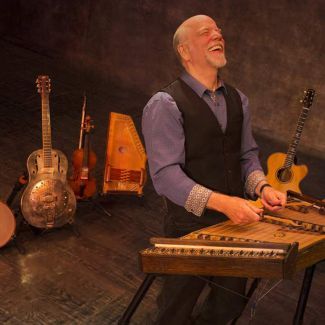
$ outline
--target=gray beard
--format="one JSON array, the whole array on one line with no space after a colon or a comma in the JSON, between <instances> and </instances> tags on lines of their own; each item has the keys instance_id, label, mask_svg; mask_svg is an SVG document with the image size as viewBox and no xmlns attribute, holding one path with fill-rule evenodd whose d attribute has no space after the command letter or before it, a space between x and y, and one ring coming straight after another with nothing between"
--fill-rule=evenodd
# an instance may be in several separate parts
<instances>
[{"instance_id":1,"label":"gray beard","mask_svg":"<svg viewBox=\"0 0 325 325\"><path fill-rule=\"evenodd\" d=\"M220 60L212 60L208 57L207 59L210 64L215 68L219 69L225 66L227 62L226 58L224 55L222 59L221 57Z\"/></svg>"}]
</instances>

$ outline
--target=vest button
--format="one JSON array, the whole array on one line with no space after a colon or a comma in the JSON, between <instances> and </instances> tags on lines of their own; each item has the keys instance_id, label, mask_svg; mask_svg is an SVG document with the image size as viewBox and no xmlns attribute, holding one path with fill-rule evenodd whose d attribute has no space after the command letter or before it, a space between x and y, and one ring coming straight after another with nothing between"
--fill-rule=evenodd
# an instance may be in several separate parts
<instances>
[{"instance_id":1,"label":"vest button","mask_svg":"<svg viewBox=\"0 0 325 325\"><path fill-rule=\"evenodd\" d=\"M229 169L228 172L230 174L233 172Z\"/></svg>"}]
</instances>

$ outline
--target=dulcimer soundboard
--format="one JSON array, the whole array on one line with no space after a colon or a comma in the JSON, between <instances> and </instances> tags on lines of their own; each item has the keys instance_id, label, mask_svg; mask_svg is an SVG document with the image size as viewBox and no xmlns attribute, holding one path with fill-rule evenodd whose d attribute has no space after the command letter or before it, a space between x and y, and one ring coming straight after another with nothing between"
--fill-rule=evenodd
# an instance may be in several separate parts
<instances>
[{"instance_id":1,"label":"dulcimer soundboard","mask_svg":"<svg viewBox=\"0 0 325 325\"><path fill-rule=\"evenodd\" d=\"M107 137L106 160L103 187L103 194L135 194L139 196L143 195L143 188L146 181L146 163L147 157L144 148L137 132L132 118L128 115L111 112L109 119Z\"/></svg>"},{"instance_id":2,"label":"dulcimer soundboard","mask_svg":"<svg viewBox=\"0 0 325 325\"><path fill-rule=\"evenodd\" d=\"M266 212L261 221L245 225L236 225L229 220L191 233L181 238L151 238L153 246L144 250L139 253L140 265L143 272L157 274L178 274L216 276L228 276L266 278L291 278L298 271L325 259L325 217L323 208L312 203L297 200L276 213Z\"/></svg>"}]
</instances>

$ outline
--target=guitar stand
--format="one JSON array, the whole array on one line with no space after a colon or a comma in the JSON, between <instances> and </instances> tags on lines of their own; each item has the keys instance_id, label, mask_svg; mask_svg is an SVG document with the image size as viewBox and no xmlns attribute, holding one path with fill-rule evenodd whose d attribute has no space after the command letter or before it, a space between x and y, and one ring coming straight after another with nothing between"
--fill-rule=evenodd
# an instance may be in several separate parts
<instances>
[{"instance_id":1,"label":"guitar stand","mask_svg":"<svg viewBox=\"0 0 325 325\"><path fill-rule=\"evenodd\" d=\"M79 229L75 222L71 222L73 223L68 223L64 225L61 227L53 228L47 230L62 229L63 228L71 230L71 231L78 239L81 235ZM46 230L48 229L44 229Z\"/></svg>"},{"instance_id":2,"label":"guitar stand","mask_svg":"<svg viewBox=\"0 0 325 325\"><path fill-rule=\"evenodd\" d=\"M81 236L78 226L74 223L70 224L67 224L66 226L71 228L72 231L77 238L79 238Z\"/></svg>"},{"instance_id":3,"label":"guitar stand","mask_svg":"<svg viewBox=\"0 0 325 325\"><path fill-rule=\"evenodd\" d=\"M26 184L27 184L28 180L28 175L26 171L16 180L11 192L6 201L6 203L10 208L12 204L12 203L17 195Z\"/></svg>"},{"instance_id":4,"label":"guitar stand","mask_svg":"<svg viewBox=\"0 0 325 325\"><path fill-rule=\"evenodd\" d=\"M22 216L20 212L18 211L14 213L14 214L16 221L16 232L13 237L12 240L12 242L13 244L21 255L25 255L26 254L26 250L23 244L19 241L18 236L22 228L22 225L24 221Z\"/></svg>"},{"instance_id":5,"label":"guitar stand","mask_svg":"<svg viewBox=\"0 0 325 325\"><path fill-rule=\"evenodd\" d=\"M99 195L95 198L83 199L78 200L77 203L90 203L94 209L95 208L96 208L102 212L109 217L111 217L112 216L108 210L103 207L101 203L98 202Z\"/></svg>"},{"instance_id":6,"label":"guitar stand","mask_svg":"<svg viewBox=\"0 0 325 325\"><path fill-rule=\"evenodd\" d=\"M78 228L76 224L73 221L72 223L68 223L60 227L39 228L38 228L28 224L31 230L35 236L42 236L48 233L63 229L68 229L78 238L80 237L80 233Z\"/></svg>"},{"instance_id":7,"label":"guitar stand","mask_svg":"<svg viewBox=\"0 0 325 325\"><path fill-rule=\"evenodd\" d=\"M98 200L95 199L91 199L91 201L94 207L95 207L100 210L109 217L113 216L108 212L108 210L104 208L102 204L96 201Z\"/></svg>"}]
</instances>

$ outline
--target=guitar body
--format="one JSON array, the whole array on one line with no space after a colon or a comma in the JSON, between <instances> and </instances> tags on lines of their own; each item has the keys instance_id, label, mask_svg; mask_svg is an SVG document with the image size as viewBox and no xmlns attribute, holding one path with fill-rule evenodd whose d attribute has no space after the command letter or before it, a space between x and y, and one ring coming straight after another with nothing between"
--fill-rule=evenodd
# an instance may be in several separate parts
<instances>
[{"instance_id":1,"label":"guitar body","mask_svg":"<svg viewBox=\"0 0 325 325\"><path fill-rule=\"evenodd\" d=\"M51 150L52 167L44 167L44 162L43 149L32 152L27 161L27 165L29 176L29 183L24 192L21 199L21 206L23 215L27 222L33 226L40 228L62 227L65 224L73 222L76 208L76 200L73 192L67 183L66 178L68 166L68 162L66 157L60 150Z\"/></svg>"},{"instance_id":2,"label":"guitar body","mask_svg":"<svg viewBox=\"0 0 325 325\"><path fill-rule=\"evenodd\" d=\"M274 188L282 192L286 192L289 190L296 192L301 193L299 185L302 180L308 173L308 169L306 165L297 166L294 162L296 154L296 149L299 143L304 124L313 101L315 90L309 89L304 91L305 95L301 101L303 105L297 124L295 132L287 153L288 154L280 153L275 153L269 156L267 163L268 173L266 177L269 184ZM264 206L259 198L257 201L252 201L255 206L261 208Z\"/></svg>"},{"instance_id":3,"label":"guitar body","mask_svg":"<svg viewBox=\"0 0 325 325\"><path fill-rule=\"evenodd\" d=\"M284 169L285 160L287 155L283 153L275 153L270 155L267 161L268 174L267 175L267 180L271 186L280 191L285 192L288 190L291 190L296 192L301 193L299 185L308 172L308 167L305 165L296 165L294 164L289 168Z\"/></svg>"}]
</instances>

